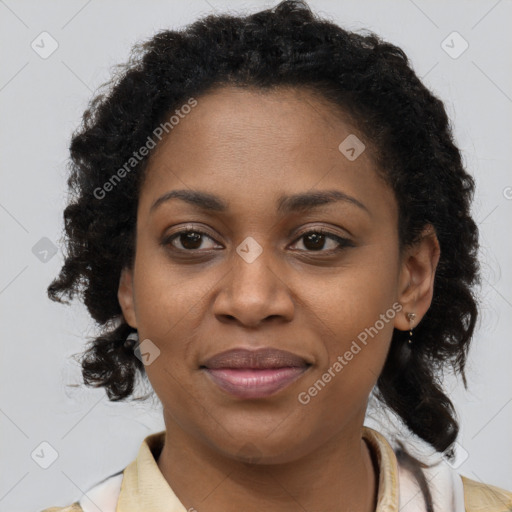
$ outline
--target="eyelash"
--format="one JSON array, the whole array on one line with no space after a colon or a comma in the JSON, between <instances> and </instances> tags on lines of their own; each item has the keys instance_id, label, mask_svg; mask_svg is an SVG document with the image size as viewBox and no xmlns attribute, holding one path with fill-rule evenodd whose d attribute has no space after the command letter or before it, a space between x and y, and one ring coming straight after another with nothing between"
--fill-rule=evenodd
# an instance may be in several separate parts
<instances>
[{"instance_id":1,"label":"eyelash","mask_svg":"<svg viewBox=\"0 0 512 512\"><path fill-rule=\"evenodd\" d=\"M355 247L351 240L334 234L322 228L315 228L300 234L295 240L295 242L312 233L325 235L328 238L335 240L340 245L336 249L326 250L321 250L316 251L312 250L303 251L309 253L317 253L332 254L342 250L347 247ZM178 249L170 244L181 235L190 233L194 233L214 240L207 232L194 228L187 228L179 231L168 237L162 242L164 246L171 246L171 249L179 252L189 252L187 253L201 252L201 249Z\"/></svg>"}]
</instances>

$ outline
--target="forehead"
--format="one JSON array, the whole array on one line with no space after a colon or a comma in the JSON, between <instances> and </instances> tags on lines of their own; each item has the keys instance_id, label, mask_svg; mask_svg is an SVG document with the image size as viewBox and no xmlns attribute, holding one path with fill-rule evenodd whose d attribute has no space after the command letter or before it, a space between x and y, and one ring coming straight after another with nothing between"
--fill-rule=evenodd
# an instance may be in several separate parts
<instances>
[{"instance_id":1,"label":"forehead","mask_svg":"<svg viewBox=\"0 0 512 512\"><path fill-rule=\"evenodd\" d=\"M282 146L285 150L294 144L301 144L306 137L311 145L318 145L327 136L341 130L356 131L348 123L347 115L340 115L340 109L309 88L281 87L269 90L258 89L251 87L223 86L208 92L197 99L198 104L190 113L183 117L167 138L167 147L172 147L181 143L185 139L193 135L194 141L188 140L188 145L193 142L196 147L202 145L207 146L214 141L218 142L222 139L225 144L231 143L237 152L243 151L243 144L247 145L249 136L256 141ZM329 143L322 145L324 150L331 148Z\"/></svg>"},{"instance_id":2,"label":"forehead","mask_svg":"<svg viewBox=\"0 0 512 512\"><path fill-rule=\"evenodd\" d=\"M161 195L174 189L206 190L224 199L234 208L259 204L266 209L265 201L275 202L276 197L316 189L337 189L354 197L365 198L374 209L393 207L393 193L379 178L368 150L364 149L356 159L350 159L339 149L345 140L362 142L363 137L337 107L308 89L281 88L269 91L228 86L214 90L196 98L197 104L188 114L180 116L180 120L151 153L147 168L147 177L141 193L141 206L146 212Z\"/></svg>"}]
</instances>

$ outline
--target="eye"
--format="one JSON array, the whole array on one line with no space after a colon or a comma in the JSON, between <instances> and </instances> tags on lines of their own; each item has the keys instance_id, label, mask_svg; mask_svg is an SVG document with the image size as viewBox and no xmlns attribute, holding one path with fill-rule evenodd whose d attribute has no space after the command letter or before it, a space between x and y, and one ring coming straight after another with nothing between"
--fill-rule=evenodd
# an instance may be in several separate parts
<instances>
[{"instance_id":1,"label":"eye","mask_svg":"<svg viewBox=\"0 0 512 512\"><path fill-rule=\"evenodd\" d=\"M339 251L346 247L353 247L354 245L351 240L334 234L321 228L318 228L302 233L297 240L304 239L303 245L306 247L306 252L319 252L330 253ZM189 228L177 232L163 240L163 245L171 245L175 250L186 252L193 252L202 248L208 250L216 247L205 248L201 246L205 238L213 241L215 240L202 230ZM327 250L323 250L325 245L326 240L330 240L333 247ZM178 243L182 247L177 247Z\"/></svg>"},{"instance_id":2,"label":"eye","mask_svg":"<svg viewBox=\"0 0 512 512\"><path fill-rule=\"evenodd\" d=\"M205 237L211 240L214 240L206 232L196 229L192 229L188 228L177 232L164 240L163 243L165 245L171 244L175 249L182 251L187 251L189 252L197 250L201 247L203 239L201 238ZM175 239L182 247L177 247L174 243ZM210 247L211 250L215 247Z\"/></svg>"},{"instance_id":3,"label":"eye","mask_svg":"<svg viewBox=\"0 0 512 512\"><path fill-rule=\"evenodd\" d=\"M321 228L318 228L302 233L297 240L301 240L304 239L303 244L306 248L308 252L320 252L329 253L336 252L343 249L345 247L353 247L354 245L351 240L334 234ZM334 247L327 250L320 250L324 248L326 239L331 241L331 247L333 241L335 242Z\"/></svg>"}]
</instances>

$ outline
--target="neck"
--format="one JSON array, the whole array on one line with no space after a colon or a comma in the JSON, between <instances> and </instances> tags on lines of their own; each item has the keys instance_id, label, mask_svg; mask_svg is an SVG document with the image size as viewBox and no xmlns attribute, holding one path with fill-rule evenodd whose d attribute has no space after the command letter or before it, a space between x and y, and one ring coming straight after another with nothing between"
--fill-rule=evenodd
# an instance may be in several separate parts
<instances>
[{"instance_id":1,"label":"neck","mask_svg":"<svg viewBox=\"0 0 512 512\"><path fill-rule=\"evenodd\" d=\"M223 455L185 432L173 421L166 422L166 435L164 445L157 462L161 472L178 498L187 510L205 512L223 512L227 510L243 510L247 512L295 512L299 510L321 510L325 512L340 512L354 510L365 512L375 512L378 486L378 472L368 445L362 438L362 425L349 432L345 430L328 440L317 449L300 458L284 464L249 464Z\"/></svg>"}]
</instances>

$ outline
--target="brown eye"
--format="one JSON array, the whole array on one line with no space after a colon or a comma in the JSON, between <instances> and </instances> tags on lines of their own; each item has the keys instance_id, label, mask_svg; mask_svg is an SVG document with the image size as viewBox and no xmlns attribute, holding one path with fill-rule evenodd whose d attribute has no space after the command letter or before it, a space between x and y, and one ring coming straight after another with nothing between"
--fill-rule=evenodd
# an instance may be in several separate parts
<instances>
[{"instance_id":1,"label":"brown eye","mask_svg":"<svg viewBox=\"0 0 512 512\"><path fill-rule=\"evenodd\" d=\"M203 243L205 237L206 238L213 240L211 237L204 232L199 230L193 230L189 229L187 230L183 230L176 233L164 240L164 245L170 245L177 250L186 251L195 251L200 249ZM176 247L175 241L181 245L181 247Z\"/></svg>"},{"instance_id":2,"label":"brown eye","mask_svg":"<svg viewBox=\"0 0 512 512\"><path fill-rule=\"evenodd\" d=\"M177 238L185 249L198 249L201 245L202 241L201 240L202 234L195 232L188 232L182 233Z\"/></svg>"},{"instance_id":3,"label":"brown eye","mask_svg":"<svg viewBox=\"0 0 512 512\"><path fill-rule=\"evenodd\" d=\"M353 247L354 245L349 239L341 237L320 228L303 233L296 241L304 239L303 243L304 249L300 249L301 251L330 253L339 251L346 247ZM172 249L184 252L193 252L203 250L216 249L215 245L208 247L203 247L205 239L215 242L213 238L203 231L196 229L186 229L175 233L163 241L163 245L170 245ZM326 245L331 246L325 249Z\"/></svg>"},{"instance_id":4,"label":"brown eye","mask_svg":"<svg viewBox=\"0 0 512 512\"><path fill-rule=\"evenodd\" d=\"M345 247L353 246L353 243L348 239L339 236L319 228L320 229L311 230L302 234L297 240L304 239L303 244L307 251L308 252L334 252L340 250ZM326 244L326 239L331 241L331 247L326 250L323 250Z\"/></svg>"}]
</instances>

